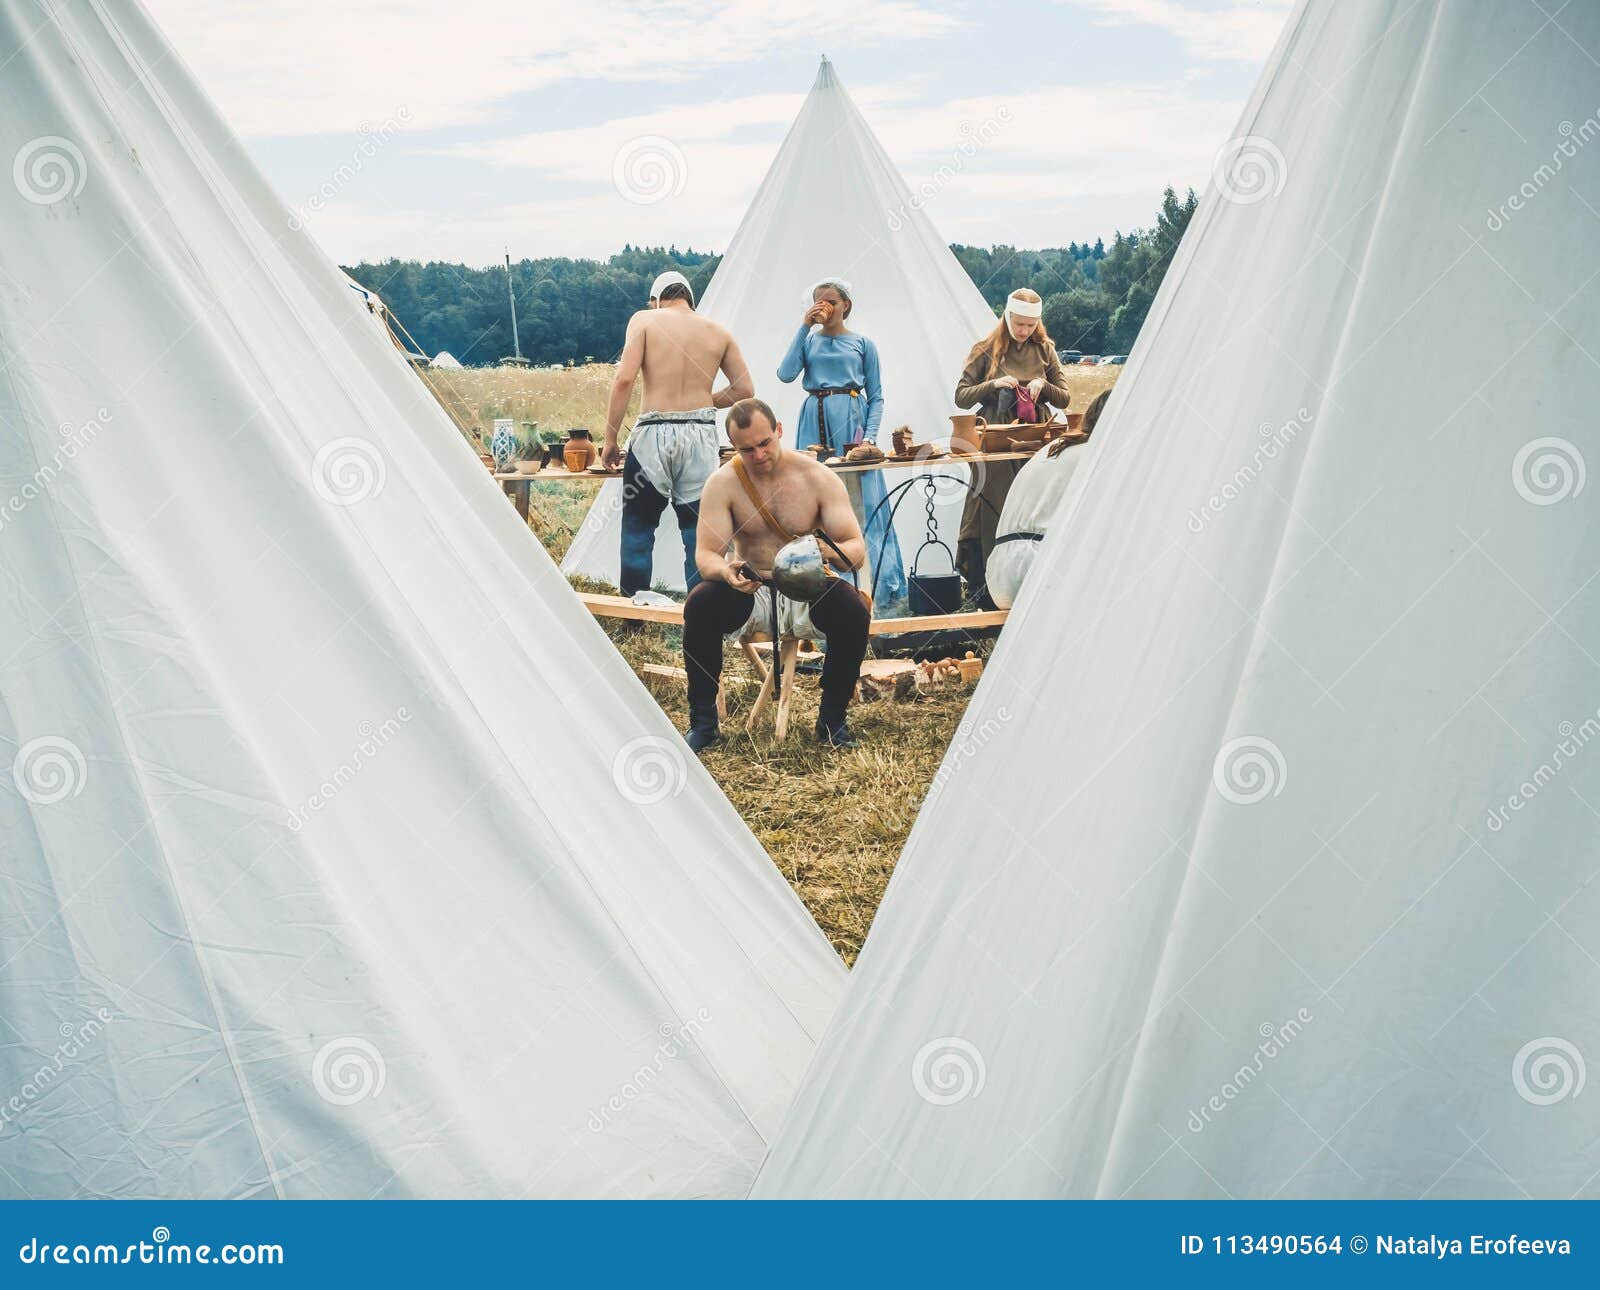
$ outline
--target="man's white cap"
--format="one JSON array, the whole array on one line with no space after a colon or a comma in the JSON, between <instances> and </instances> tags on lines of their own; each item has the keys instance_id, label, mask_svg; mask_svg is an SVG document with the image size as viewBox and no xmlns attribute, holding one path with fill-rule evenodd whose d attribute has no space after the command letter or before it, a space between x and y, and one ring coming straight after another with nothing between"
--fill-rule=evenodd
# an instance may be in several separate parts
<instances>
[{"instance_id":1,"label":"man's white cap","mask_svg":"<svg viewBox=\"0 0 1600 1290\"><path fill-rule=\"evenodd\" d=\"M692 287L686 277L678 271L668 271L661 274L655 279L650 288L649 298L659 300L663 289L673 285L681 285L688 291L691 305L694 303L694 295Z\"/></svg>"}]
</instances>

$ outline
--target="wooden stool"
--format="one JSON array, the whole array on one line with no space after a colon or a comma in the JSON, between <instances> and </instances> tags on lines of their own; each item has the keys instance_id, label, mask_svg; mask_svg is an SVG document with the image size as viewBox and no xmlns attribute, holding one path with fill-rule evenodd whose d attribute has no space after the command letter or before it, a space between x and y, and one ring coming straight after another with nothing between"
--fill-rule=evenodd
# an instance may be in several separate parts
<instances>
[{"instance_id":1,"label":"wooden stool","mask_svg":"<svg viewBox=\"0 0 1600 1290\"><path fill-rule=\"evenodd\" d=\"M771 642L741 642L741 648L761 681L761 688L747 719L746 730L752 730L771 704L774 687L774 670L762 654L775 652L777 660L777 676L781 677L781 688L774 715L774 735L780 741L786 736L798 662L804 657L807 661L823 657L816 649L802 650L802 645L810 646L813 642L785 634L775 645ZM719 689L719 716L726 715Z\"/></svg>"}]
</instances>

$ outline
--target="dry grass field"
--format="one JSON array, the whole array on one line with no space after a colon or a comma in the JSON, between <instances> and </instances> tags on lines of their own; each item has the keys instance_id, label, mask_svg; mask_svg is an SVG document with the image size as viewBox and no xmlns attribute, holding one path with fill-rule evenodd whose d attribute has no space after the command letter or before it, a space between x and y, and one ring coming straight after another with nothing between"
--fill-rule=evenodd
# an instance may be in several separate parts
<instances>
[{"instance_id":1,"label":"dry grass field","mask_svg":"<svg viewBox=\"0 0 1600 1290\"><path fill-rule=\"evenodd\" d=\"M818 697L816 677L801 676L788 737L781 745L772 738L770 722L756 735L745 734L742 720L756 688L730 679L750 676L739 651L729 649L726 662L730 715L723 742L706 753L704 762L847 963L853 963L922 800L963 716L970 690L953 686L912 701L853 704L851 721L862 740L862 749L844 754L823 749L810 739ZM602 428L614 366L593 365L564 371L504 368L422 372L423 378L467 435L487 438L497 416L537 422L542 429ZM535 484L529 524L553 557L560 560L599 485ZM636 672L648 663L682 666L680 633L675 629L607 623L607 633ZM1121 367L1066 368L1074 405L1080 407L1117 380ZM680 729L686 724L687 708L683 683L641 673L652 694ZM986 655L988 642L969 646Z\"/></svg>"}]
</instances>

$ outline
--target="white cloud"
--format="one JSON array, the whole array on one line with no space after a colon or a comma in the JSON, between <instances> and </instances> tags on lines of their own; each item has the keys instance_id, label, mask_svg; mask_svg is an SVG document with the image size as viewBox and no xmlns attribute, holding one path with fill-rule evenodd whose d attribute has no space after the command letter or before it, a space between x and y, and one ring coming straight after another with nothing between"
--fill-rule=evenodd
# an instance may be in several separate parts
<instances>
[{"instance_id":1,"label":"white cloud","mask_svg":"<svg viewBox=\"0 0 1600 1290\"><path fill-rule=\"evenodd\" d=\"M1208 60L1260 62L1270 53L1292 4L1287 0L1227 0L1213 7L1201 8L1171 0L1074 0L1078 6L1096 12L1100 25L1148 25L1163 29L1182 41L1191 55Z\"/></svg>"},{"instance_id":2,"label":"white cloud","mask_svg":"<svg viewBox=\"0 0 1600 1290\"><path fill-rule=\"evenodd\" d=\"M352 132L364 121L389 117L404 105L418 131L478 122L491 118L497 104L516 94L569 82L689 80L717 67L746 63L801 40L811 47L833 40L858 48L911 41L954 30L957 20L921 0L811 0L807 6L780 6L761 0L587 0L579 4L540 0L455 0L451 3L399 5L390 0L230 0L220 12L217 0L149 0L153 14L238 132L251 137Z\"/></svg>"},{"instance_id":3,"label":"white cloud","mask_svg":"<svg viewBox=\"0 0 1600 1290\"><path fill-rule=\"evenodd\" d=\"M1205 187L1216 148L1234 124L1239 104L1208 97L1181 81L1091 88L1058 86L913 105L900 99L898 86L868 86L857 97L873 130L914 192L946 170L925 205L941 235L955 241L1041 246L1151 223L1164 185ZM309 222L330 251L345 257L382 252L485 262L504 241L518 254L608 255L626 242L724 249L804 98L799 93L741 97L629 115L579 129L539 133L451 150L527 172L538 199L451 215L374 208L359 191L341 195ZM652 205L632 203L613 186L613 160L623 143L642 136L667 137L683 157L682 188ZM957 148L967 137L986 140L956 166Z\"/></svg>"}]
</instances>

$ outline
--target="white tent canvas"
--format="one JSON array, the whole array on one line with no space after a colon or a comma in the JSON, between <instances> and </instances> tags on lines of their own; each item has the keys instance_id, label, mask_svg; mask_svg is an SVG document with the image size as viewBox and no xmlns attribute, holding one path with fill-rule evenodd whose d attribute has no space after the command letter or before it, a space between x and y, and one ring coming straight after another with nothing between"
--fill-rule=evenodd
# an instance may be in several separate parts
<instances>
[{"instance_id":1,"label":"white tent canvas","mask_svg":"<svg viewBox=\"0 0 1600 1290\"><path fill-rule=\"evenodd\" d=\"M450 370L459 370L463 366L449 351L441 350L431 359L431 366L439 369Z\"/></svg>"},{"instance_id":2,"label":"white tent canvas","mask_svg":"<svg viewBox=\"0 0 1600 1290\"><path fill-rule=\"evenodd\" d=\"M837 1014L754 1192L760 1196L1595 1197L1600 1100L1583 1087L1600 1052L1600 883L1595 883L1600 731L1600 497L1586 471L1600 456L1600 167L1593 158L1600 10L1571 5L1557 23L1523 3L1352 5L1325 0L1297 8L1218 168L915 828Z\"/></svg>"},{"instance_id":3,"label":"white tent canvas","mask_svg":"<svg viewBox=\"0 0 1600 1290\"><path fill-rule=\"evenodd\" d=\"M800 323L813 284L824 276L843 276L855 291L850 328L872 339L879 349L885 398L880 444L888 452L891 429L908 423L922 442L947 439L955 383L971 345L994 327L997 319L935 228L842 85L830 62L826 60L697 308L729 328L750 366L758 395L770 402L783 422L790 445L804 395L799 384L781 384L775 372ZM620 564L621 484L607 481L563 561L562 571L617 583ZM953 552L970 469L952 465L936 469L939 534ZM683 546L669 509L658 532L654 572L657 584L683 590ZM917 486L895 513L896 534L908 566L927 531L924 491ZM928 551L924 572L949 572L944 552ZM890 491L913 475L903 468L884 472Z\"/></svg>"},{"instance_id":4,"label":"white tent canvas","mask_svg":"<svg viewBox=\"0 0 1600 1290\"><path fill-rule=\"evenodd\" d=\"M737 1196L745 1190L844 979L838 959L734 811L612 648L343 278L291 219L137 3L0 5L0 155L17 159L0 205L0 1006L0 1197Z\"/></svg>"}]
</instances>

